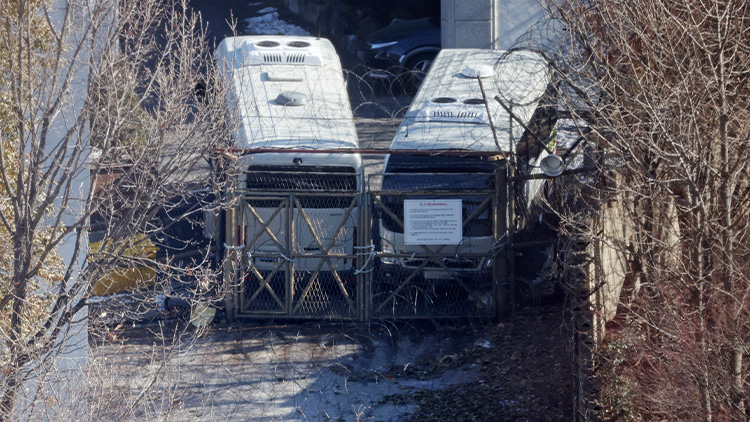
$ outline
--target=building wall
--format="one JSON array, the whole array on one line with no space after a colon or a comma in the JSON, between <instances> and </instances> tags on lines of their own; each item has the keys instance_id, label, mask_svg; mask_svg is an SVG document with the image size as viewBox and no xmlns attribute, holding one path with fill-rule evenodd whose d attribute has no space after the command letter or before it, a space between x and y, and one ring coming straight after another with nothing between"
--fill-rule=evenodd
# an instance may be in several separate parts
<instances>
[{"instance_id":1,"label":"building wall","mask_svg":"<svg viewBox=\"0 0 750 422\"><path fill-rule=\"evenodd\" d=\"M538 0L441 0L441 8L442 48L477 48L502 50L511 48L516 44L517 40L529 31L537 21L543 17L543 12Z\"/></svg>"}]
</instances>

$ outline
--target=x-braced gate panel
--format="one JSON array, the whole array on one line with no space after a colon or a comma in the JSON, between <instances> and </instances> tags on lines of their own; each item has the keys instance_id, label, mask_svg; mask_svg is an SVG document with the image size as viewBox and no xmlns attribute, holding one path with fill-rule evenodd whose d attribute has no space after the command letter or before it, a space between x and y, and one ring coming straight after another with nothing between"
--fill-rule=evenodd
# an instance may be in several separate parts
<instances>
[{"instance_id":1,"label":"x-braced gate panel","mask_svg":"<svg viewBox=\"0 0 750 422\"><path fill-rule=\"evenodd\" d=\"M358 257L356 252L359 218L359 194L325 194L317 192L280 195L246 195L240 198L236 220L237 233L236 270L236 317L330 317L346 319L357 319L361 317L362 284L358 280L355 273Z\"/></svg>"}]
</instances>

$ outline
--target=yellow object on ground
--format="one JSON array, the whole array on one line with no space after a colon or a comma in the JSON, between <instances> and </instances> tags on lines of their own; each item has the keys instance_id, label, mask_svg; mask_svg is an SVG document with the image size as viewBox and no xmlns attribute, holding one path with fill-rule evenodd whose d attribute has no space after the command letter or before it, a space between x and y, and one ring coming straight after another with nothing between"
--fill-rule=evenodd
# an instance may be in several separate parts
<instances>
[{"instance_id":1,"label":"yellow object on ground","mask_svg":"<svg viewBox=\"0 0 750 422\"><path fill-rule=\"evenodd\" d=\"M156 281L156 269L152 266L159 249L146 235L137 235L123 242L131 242L126 249L121 242L116 246L107 247L113 251L119 251L126 265L118 265L107 272L97 281L92 290L92 295L98 296L107 295L153 286ZM89 242L89 249L91 254L99 253L102 241ZM148 265L129 265L138 260L148 261Z\"/></svg>"}]
</instances>

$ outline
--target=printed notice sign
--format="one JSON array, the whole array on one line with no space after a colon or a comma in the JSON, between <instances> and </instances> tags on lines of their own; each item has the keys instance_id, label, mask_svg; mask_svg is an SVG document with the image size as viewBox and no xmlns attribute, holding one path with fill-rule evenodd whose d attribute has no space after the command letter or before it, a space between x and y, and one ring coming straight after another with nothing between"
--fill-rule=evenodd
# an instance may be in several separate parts
<instances>
[{"instance_id":1,"label":"printed notice sign","mask_svg":"<svg viewBox=\"0 0 750 422\"><path fill-rule=\"evenodd\" d=\"M404 200L404 240L406 245L450 245L459 244L462 239L462 199L416 199L414 200Z\"/></svg>"}]
</instances>

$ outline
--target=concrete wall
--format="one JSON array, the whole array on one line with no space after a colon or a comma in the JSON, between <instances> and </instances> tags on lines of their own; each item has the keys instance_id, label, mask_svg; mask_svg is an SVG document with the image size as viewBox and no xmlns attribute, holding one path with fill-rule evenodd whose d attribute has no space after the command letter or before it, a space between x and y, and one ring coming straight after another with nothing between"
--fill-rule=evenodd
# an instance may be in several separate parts
<instances>
[{"instance_id":1,"label":"concrete wall","mask_svg":"<svg viewBox=\"0 0 750 422\"><path fill-rule=\"evenodd\" d=\"M517 39L525 34L543 15L543 11L537 0L441 0L442 48L472 48L495 49L499 50L511 48L516 43Z\"/></svg>"}]
</instances>

